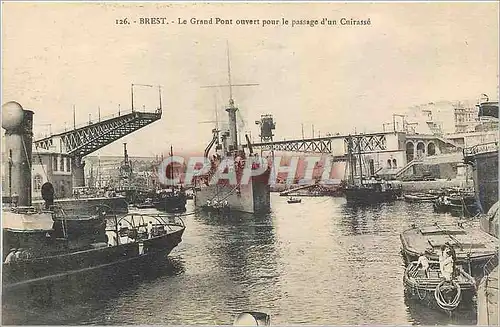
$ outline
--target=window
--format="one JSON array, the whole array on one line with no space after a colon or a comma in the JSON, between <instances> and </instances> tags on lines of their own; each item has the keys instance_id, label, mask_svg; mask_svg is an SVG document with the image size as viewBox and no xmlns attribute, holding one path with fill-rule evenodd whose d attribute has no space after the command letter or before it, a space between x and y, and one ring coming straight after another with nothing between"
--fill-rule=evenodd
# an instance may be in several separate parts
<instances>
[{"instance_id":1,"label":"window","mask_svg":"<svg viewBox=\"0 0 500 327\"><path fill-rule=\"evenodd\" d=\"M71 171L71 159L72 158L68 157L66 159L66 171L69 172Z\"/></svg>"},{"instance_id":2,"label":"window","mask_svg":"<svg viewBox=\"0 0 500 327\"><path fill-rule=\"evenodd\" d=\"M53 171L57 171L58 169L58 163L57 156L53 156L55 157L52 157L53 161Z\"/></svg>"},{"instance_id":3,"label":"window","mask_svg":"<svg viewBox=\"0 0 500 327\"><path fill-rule=\"evenodd\" d=\"M397 160L395 159L392 160L393 168L397 168Z\"/></svg>"},{"instance_id":4,"label":"window","mask_svg":"<svg viewBox=\"0 0 500 327\"><path fill-rule=\"evenodd\" d=\"M40 174L36 174L33 179L33 185L34 191L41 191L42 184L43 180L41 175Z\"/></svg>"},{"instance_id":5,"label":"window","mask_svg":"<svg viewBox=\"0 0 500 327\"><path fill-rule=\"evenodd\" d=\"M392 166L391 159L388 159L387 162L387 166L388 168L392 168Z\"/></svg>"},{"instance_id":6,"label":"window","mask_svg":"<svg viewBox=\"0 0 500 327\"><path fill-rule=\"evenodd\" d=\"M60 171L64 172L64 160L65 158L61 156L60 159Z\"/></svg>"}]
</instances>

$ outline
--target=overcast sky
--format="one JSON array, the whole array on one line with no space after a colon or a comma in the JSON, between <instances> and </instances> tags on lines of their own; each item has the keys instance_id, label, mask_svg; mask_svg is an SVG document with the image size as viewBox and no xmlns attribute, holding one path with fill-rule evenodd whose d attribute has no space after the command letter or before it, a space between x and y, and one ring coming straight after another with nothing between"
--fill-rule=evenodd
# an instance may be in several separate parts
<instances>
[{"instance_id":1,"label":"overcast sky","mask_svg":"<svg viewBox=\"0 0 500 327\"><path fill-rule=\"evenodd\" d=\"M314 123L316 133L344 133L381 130L381 124L390 120L391 114L412 105L442 100L476 99L483 92L496 99L498 90L498 3L314 4L150 4L94 4L4 3L2 19L2 103L13 99L34 112L37 132L47 130L50 123L53 132L73 124L72 106L76 106L76 119L79 124L96 118L99 105L103 116L115 113L120 103L122 110L130 108L130 83L162 85L164 114L161 120L99 151L101 155L121 154L123 141L128 142L129 155L146 156L167 152L172 144L176 151L202 150L210 140L213 124L200 122L214 120L214 106L227 103L228 89L205 89L200 86L227 83L226 40L230 46L233 83L258 83L258 86L234 88L234 97L246 122L245 128L255 136L259 133L254 122L264 113L273 114L277 123L277 139L301 137L301 123L309 137ZM370 19L371 26L295 26L236 26L237 19L280 19L336 19L339 25L340 18ZM170 20L218 17L233 20L233 25L115 25L115 19L126 17L135 20L149 16L166 17ZM156 105L156 91L137 90L136 105Z\"/></svg>"}]
</instances>

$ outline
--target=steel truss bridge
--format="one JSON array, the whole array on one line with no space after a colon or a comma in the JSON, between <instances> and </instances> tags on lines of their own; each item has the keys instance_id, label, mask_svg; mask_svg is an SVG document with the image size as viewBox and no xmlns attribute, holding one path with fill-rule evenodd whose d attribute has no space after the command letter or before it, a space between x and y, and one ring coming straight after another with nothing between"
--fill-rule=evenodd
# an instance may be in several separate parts
<instances>
[{"instance_id":1,"label":"steel truss bridge","mask_svg":"<svg viewBox=\"0 0 500 327\"><path fill-rule=\"evenodd\" d=\"M144 112L134 111L94 123L68 131L53 135L34 141L35 148L49 150L56 146L62 152L71 155L76 158L81 158L109 144L150 124L160 119L162 114L162 110L158 109L153 112Z\"/></svg>"},{"instance_id":2,"label":"steel truss bridge","mask_svg":"<svg viewBox=\"0 0 500 327\"><path fill-rule=\"evenodd\" d=\"M273 150L276 151L291 152L314 153L329 154L338 159L346 159L350 148L352 153L389 152L396 151L393 149L388 149L386 137L387 133L375 133L373 134L339 135L329 136L325 137L293 140L257 143L253 143L251 147L269 151ZM344 144L342 153L333 153L337 150L333 144L338 144L342 139Z\"/></svg>"}]
</instances>

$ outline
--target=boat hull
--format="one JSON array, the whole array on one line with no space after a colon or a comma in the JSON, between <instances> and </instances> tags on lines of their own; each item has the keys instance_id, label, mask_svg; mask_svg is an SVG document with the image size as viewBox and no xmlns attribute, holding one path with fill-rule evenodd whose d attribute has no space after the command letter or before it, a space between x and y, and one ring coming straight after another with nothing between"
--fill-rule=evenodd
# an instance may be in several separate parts
<instances>
[{"instance_id":1,"label":"boat hull","mask_svg":"<svg viewBox=\"0 0 500 327\"><path fill-rule=\"evenodd\" d=\"M435 289L439 282L433 283L424 287L417 284L409 279L405 273L403 280L405 289L405 296L413 300L417 300L424 305L432 309L444 311L442 308L440 308L435 298ZM469 309L474 306L474 300L476 293L474 286L469 283L459 283L461 290L461 301L456 310Z\"/></svg>"},{"instance_id":2,"label":"boat hull","mask_svg":"<svg viewBox=\"0 0 500 327\"><path fill-rule=\"evenodd\" d=\"M344 193L345 197L348 202L363 203L371 203L388 202L396 200L402 193L398 190L375 191L367 188L345 188Z\"/></svg>"},{"instance_id":3,"label":"boat hull","mask_svg":"<svg viewBox=\"0 0 500 327\"><path fill-rule=\"evenodd\" d=\"M154 202L154 207L158 210L168 212L177 212L186 210L185 206L187 201L186 196L182 195L178 195L180 196L171 196L160 198Z\"/></svg>"},{"instance_id":4,"label":"boat hull","mask_svg":"<svg viewBox=\"0 0 500 327\"><path fill-rule=\"evenodd\" d=\"M154 268L156 260L165 258L182 240L184 228L170 233L138 242L124 244L116 246L106 246L99 248L39 258L14 264L3 264L3 287L2 292L3 302L15 302L21 299L27 300L23 295L32 296L34 292L42 291L40 295L53 293L54 285L65 285L65 291L69 292L71 287L75 285L82 288L82 283L99 280L106 284L108 278L120 278L128 276L134 271L146 271Z\"/></svg>"},{"instance_id":5,"label":"boat hull","mask_svg":"<svg viewBox=\"0 0 500 327\"><path fill-rule=\"evenodd\" d=\"M436 195L431 195L421 194L423 195L417 194L405 194L404 197L405 201L408 202L431 202L437 199L439 197Z\"/></svg>"},{"instance_id":6,"label":"boat hull","mask_svg":"<svg viewBox=\"0 0 500 327\"><path fill-rule=\"evenodd\" d=\"M204 185L198 190L196 191L195 198L195 206L202 209L208 205L206 204L214 200L223 201L227 201L227 205L231 211L235 211L251 213L264 213L270 211L270 188L266 178L260 178L252 177L247 184L242 184L238 186L224 184Z\"/></svg>"}]
</instances>

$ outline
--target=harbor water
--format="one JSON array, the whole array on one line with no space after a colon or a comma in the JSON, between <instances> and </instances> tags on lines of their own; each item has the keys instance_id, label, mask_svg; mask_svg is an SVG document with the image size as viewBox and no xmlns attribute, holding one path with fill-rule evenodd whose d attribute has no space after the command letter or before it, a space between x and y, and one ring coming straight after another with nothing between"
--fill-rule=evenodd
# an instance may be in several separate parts
<instances>
[{"instance_id":1,"label":"harbor water","mask_svg":"<svg viewBox=\"0 0 500 327\"><path fill-rule=\"evenodd\" d=\"M288 204L285 198L275 193L271 195L272 213L266 215L236 214L226 218L212 213L198 213L184 217L186 228L182 243L172 251L167 267L153 276L132 276L118 288L95 284L96 294L62 305L43 305L23 311L3 311L3 322L9 324L96 324L100 325L151 324L231 324L235 316L243 311L261 311L271 315L271 324L328 324L333 325L356 324L476 324L476 312L455 313L451 316L428 308L405 297L402 279L404 267L400 250L399 234L412 224L455 223L458 218L433 212L432 203L407 203L403 201L358 207L346 203L345 198L325 197L304 197L300 204ZM191 200L187 207L187 213L194 210Z\"/></svg>"}]
</instances>

